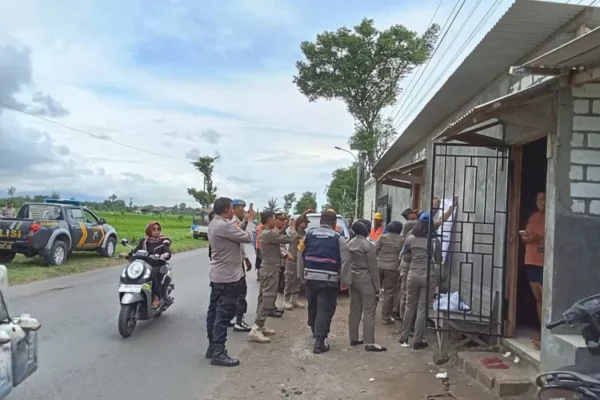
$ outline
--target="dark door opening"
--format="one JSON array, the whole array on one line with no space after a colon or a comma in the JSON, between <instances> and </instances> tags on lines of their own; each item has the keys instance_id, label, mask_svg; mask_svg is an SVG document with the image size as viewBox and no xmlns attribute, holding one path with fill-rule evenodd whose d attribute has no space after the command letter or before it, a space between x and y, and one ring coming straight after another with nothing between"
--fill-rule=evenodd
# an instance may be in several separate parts
<instances>
[{"instance_id":1,"label":"dark door opening","mask_svg":"<svg viewBox=\"0 0 600 400\"><path fill-rule=\"evenodd\" d=\"M546 190L547 163L547 138L545 137L522 146L521 188L519 229L524 231L529 217L537 210L536 199L537 194ZM520 241L519 246L516 312L516 338L530 345L529 338L540 335L540 322L537 315L536 301L531 288L525 266L525 245Z\"/></svg>"}]
</instances>

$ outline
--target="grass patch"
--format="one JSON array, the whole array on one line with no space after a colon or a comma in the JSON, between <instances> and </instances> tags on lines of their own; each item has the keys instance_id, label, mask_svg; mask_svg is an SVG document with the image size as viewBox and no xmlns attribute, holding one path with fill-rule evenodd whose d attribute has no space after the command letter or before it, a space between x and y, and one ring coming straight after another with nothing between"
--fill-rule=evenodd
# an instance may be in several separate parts
<instances>
[{"instance_id":1,"label":"grass patch","mask_svg":"<svg viewBox=\"0 0 600 400\"><path fill-rule=\"evenodd\" d=\"M17 255L12 263L8 266L8 279L11 286L57 277L75 274L125 263L125 259L117 257L120 253L128 253L129 249L119 244L117 248L116 257L109 259L100 257L96 252L74 252L64 265L59 267L50 267L44 266L41 257L27 258L22 255ZM208 247L208 241L193 239L190 230L191 218L181 218L177 216L165 216L130 214L118 214L102 213L102 217L107 219L107 223L115 227L120 239L127 238L132 245L144 237L145 226L149 221L156 220L160 222L164 232L172 241L172 249L174 253Z\"/></svg>"}]
</instances>

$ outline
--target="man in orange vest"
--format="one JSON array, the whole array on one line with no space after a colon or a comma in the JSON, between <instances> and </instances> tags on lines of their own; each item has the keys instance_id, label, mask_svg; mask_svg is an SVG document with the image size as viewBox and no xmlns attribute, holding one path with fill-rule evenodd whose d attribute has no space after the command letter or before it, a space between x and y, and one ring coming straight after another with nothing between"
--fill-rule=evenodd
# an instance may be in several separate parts
<instances>
[{"instance_id":1,"label":"man in orange vest","mask_svg":"<svg viewBox=\"0 0 600 400\"><path fill-rule=\"evenodd\" d=\"M370 242L374 242L384 233L384 229L382 224L383 222L383 216L381 213L377 212L378 213L375 213L373 218L374 220L374 225L371 229L369 237Z\"/></svg>"}]
</instances>

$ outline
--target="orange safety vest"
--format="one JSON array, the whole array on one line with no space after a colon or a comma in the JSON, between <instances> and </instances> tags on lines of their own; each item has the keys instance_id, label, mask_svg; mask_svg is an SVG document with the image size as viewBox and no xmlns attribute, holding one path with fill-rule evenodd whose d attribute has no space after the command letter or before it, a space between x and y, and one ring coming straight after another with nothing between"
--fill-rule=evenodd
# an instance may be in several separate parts
<instances>
[{"instance_id":1,"label":"orange safety vest","mask_svg":"<svg viewBox=\"0 0 600 400\"><path fill-rule=\"evenodd\" d=\"M261 224L259 225L258 226L256 232L256 249L260 249L260 242L259 240L261 232L263 225Z\"/></svg>"},{"instance_id":2,"label":"orange safety vest","mask_svg":"<svg viewBox=\"0 0 600 400\"><path fill-rule=\"evenodd\" d=\"M369 239L373 241L375 241L383 234L384 230L383 226L382 226L376 229L374 227L371 229Z\"/></svg>"}]
</instances>

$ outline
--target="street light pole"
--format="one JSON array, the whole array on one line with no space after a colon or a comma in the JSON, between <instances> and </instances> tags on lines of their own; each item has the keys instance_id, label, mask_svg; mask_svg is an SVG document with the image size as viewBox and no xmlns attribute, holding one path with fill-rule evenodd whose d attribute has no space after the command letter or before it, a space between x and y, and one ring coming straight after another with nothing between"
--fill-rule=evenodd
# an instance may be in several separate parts
<instances>
[{"instance_id":1,"label":"street light pole","mask_svg":"<svg viewBox=\"0 0 600 400\"><path fill-rule=\"evenodd\" d=\"M350 154L355 159L356 165L356 180L357 184L356 185L355 202L354 221L358 220L360 188L361 165L360 158L360 152L358 158L351 152L338 146L333 147L337 150L343 151Z\"/></svg>"}]
</instances>

